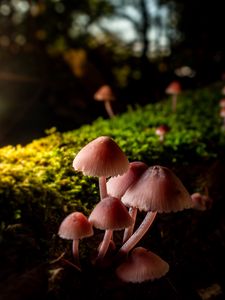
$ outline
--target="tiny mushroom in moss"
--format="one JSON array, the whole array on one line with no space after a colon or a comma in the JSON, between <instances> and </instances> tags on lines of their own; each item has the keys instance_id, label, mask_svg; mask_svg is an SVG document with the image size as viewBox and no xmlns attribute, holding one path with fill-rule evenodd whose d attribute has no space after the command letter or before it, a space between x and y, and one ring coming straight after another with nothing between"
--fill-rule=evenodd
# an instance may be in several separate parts
<instances>
[{"instance_id":1,"label":"tiny mushroom in moss","mask_svg":"<svg viewBox=\"0 0 225 300\"><path fill-rule=\"evenodd\" d=\"M107 190L110 195L118 198L121 199L121 198L129 187L136 182L143 173L147 170L148 166L144 163L139 161L137 161L129 163L129 168L127 172L120 176L110 178L107 183ZM126 228L124 233L123 242L124 242L132 235L135 222L137 213L137 208L135 207L129 207L129 212L131 216L134 221L132 225L128 228Z\"/></svg>"},{"instance_id":2,"label":"tiny mushroom in moss","mask_svg":"<svg viewBox=\"0 0 225 300\"><path fill-rule=\"evenodd\" d=\"M75 170L83 172L84 175L93 176L99 177L99 182L100 196L101 200L107 196L106 179L107 177L120 175L124 173L128 170L129 166L128 160L126 156L121 149L110 137L106 136L100 136L89 143L80 150L76 156L73 161L73 166Z\"/></svg>"},{"instance_id":3,"label":"tiny mushroom in moss","mask_svg":"<svg viewBox=\"0 0 225 300\"><path fill-rule=\"evenodd\" d=\"M71 240L73 240L72 247L72 251L75 261L75 262L78 266L80 265L79 258L79 240L93 235L93 229L91 224L83 213L79 212L72 212L74 213L69 214L62 222L59 228L58 234L61 238Z\"/></svg>"},{"instance_id":4,"label":"tiny mushroom in moss","mask_svg":"<svg viewBox=\"0 0 225 300\"><path fill-rule=\"evenodd\" d=\"M180 211L186 208L190 208L193 206L190 195L178 177L168 168L160 166L152 166L147 169L136 183L129 188L127 190L122 198L122 202L127 206L137 207L141 211L146 211L147 213L144 219L140 225L130 238L125 243L120 249L119 256L128 253L140 240L150 227L156 216L157 212L175 212Z\"/></svg>"},{"instance_id":5,"label":"tiny mushroom in moss","mask_svg":"<svg viewBox=\"0 0 225 300\"><path fill-rule=\"evenodd\" d=\"M172 111L174 112L176 111L177 103L178 94L180 94L182 90L180 83L177 81L172 81L168 86L165 91L165 93L172 96Z\"/></svg>"},{"instance_id":6,"label":"tiny mushroom in moss","mask_svg":"<svg viewBox=\"0 0 225 300\"><path fill-rule=\"evenodd\" d=\"M169 270L169 264L157 255L154 253L142 247L138 247L133 249L130 255L125 262L118 266L116 270L116 274L118 278L125 282L140 283L145 281L158 279L164 276Z\"/></svg>"},{"instance_id":7,"label":"tiny mushroom in moss","mask_svg":"<svg viewBox=\"0 0 225 300\"><path fill-rule=\"evenodd\" d=\"M108 196L98 203L90 214L89 219L90 223L96 228L103 230L105 230L105 234L103 240L99 249L98 258L96 259L100 260L104 257L108 249L111 239L113 230L121 230L125 228L130 226L133 222L133 221L126 208L124 204L117 198L110 196Z\"/></svg>"},{"instance_id":8,"label":"tiny mushroom in moss","mask_svg":"<svg viewBox=\"0 0 225 300\"><path fill-rule=\"evenodd\" d=\"M168 133L170 129L167 125L159 125L161 126L157 127L155 131L156 135L160 136L159 137L159 141L162 142L164 141L166 133Z\"/></svg>"},{"instance_id":9,"label":"tiny mushroom in moss","mask_svg":"<svg viewBox=\"0 0 225 300\"><path fill-rule=\"evenodd\" d=\"M94 95L94 99L97 101L105 102L104 103L106 111L108 114L110 118L114 117L115 115L112 108L111 102L114 101L115 101L115 96L110 86L108 85L103 85L98 89Z\"/></svg>"}]
</instances>

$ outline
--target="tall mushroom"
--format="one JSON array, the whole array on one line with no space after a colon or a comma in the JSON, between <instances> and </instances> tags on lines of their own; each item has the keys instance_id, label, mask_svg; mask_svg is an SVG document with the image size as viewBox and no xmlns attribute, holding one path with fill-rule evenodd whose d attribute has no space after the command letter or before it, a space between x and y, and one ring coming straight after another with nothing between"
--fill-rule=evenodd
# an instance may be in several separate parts
<instances>
[{"instance_id":1,"label":"tall mushroom","mask_svg":"<svg viewBox=\"0 0 225 300\"><path fill-rule=\"evenodd\" d=\"M104 104L106 111L108 114L110 118L114 117L115 115L112 108L111 103L111 102L115 100L115 97L111 88L109 85L103 85L98 89L94 95L94 99L97 101L105 102L104 103Z\"/></svg>"},{"instance_id":2,"label":"tall mushroom","mask_svg":"<svg viewBox=\"0 0 225 300\"><path fill-rule=\"evenodd\" d=\"M190 195L178 177L168 168L160 166L152 166L145 171L137 182L128 189L122 198L122 202L127 206L137 207L139 210L148 212L138 228L120 249L119 255L127 253L137 244L147 231L151 225L156 216L157 212L173 212L180 211L186 208L191 208L193 204Z\"/></svg>"},{"instance_id":3,"label":"tall mushroom","mask_svg":"<svg viewBox=\"0 0 225 300\"><path fill-rule=\"evenodd\" d=\"M128 212L124 204L117 198L110 196L108 196L98 203L95 207L91 213L89 217L89 222L95 227L99 229L105 230L105 234L102 242L99 249L98 258L96 259L100 260L104 257L108 249L110 242L112 236L113 230L121 230L131 225L133 221Z\"/></svg>"},{"instance_id":4,"label":"tall mushroom","mask_svg":"<svg viewBox=\"0 0 225 300\"><path fill-rule=\"evenodd\" d=\"M80 150L76 156L73 161L73 166L75 170L83 172L84 175L95 176L99 177L99 182L100 196L101 200L107 196L106 182L106 178L112 176L116 176L121 175L127 171L129 167L129 163L127 158L121 149L110 137L106 136L100 136L89 143Z\"/></svg>"},{"instance_id":5,"label":"tall mushroom","mask_svg":"<svg viewBox=\"0 0 225 300\"><path fill-rule=\"evenodd\" d=\"M165 91L165 93L172 96L172 111L175 112L176 110L178 94L180 94L182 89L180 83L177 81L172 81L168 86Z\"/></svg>"},{"instance_id":6,"label":"tall mushroom","mask_svg":"<svg viewBox=\"0 0 225 300\"><path fill-rule=\"evenodd\" d=\"M74 212L70 214L62 221L62 222L59 228L58 234L61 238L66 239L73 240L72 247L72 252L75 260L75 264L76 263L78 267L80 265L79 260L79 240L93 235L93 231L91 223L89 222L87 218L83 213L79 212Z\"/></svg>"},{"instance_id":7,"label":"tall mushroom","mask_svg":"<svg viewBox=\"0 0 225 300\"><path fill-rule=\"evenodd\" d=\"M121 279L121 280L125 282L140 283L145 281L158 279L165 275L169 270L169 266L167 262L154 253L142 247L138 247L133 249L130 256L127 259L127 260L117 267L116 272L117 277Z\"/></svg>"}]
</instances>

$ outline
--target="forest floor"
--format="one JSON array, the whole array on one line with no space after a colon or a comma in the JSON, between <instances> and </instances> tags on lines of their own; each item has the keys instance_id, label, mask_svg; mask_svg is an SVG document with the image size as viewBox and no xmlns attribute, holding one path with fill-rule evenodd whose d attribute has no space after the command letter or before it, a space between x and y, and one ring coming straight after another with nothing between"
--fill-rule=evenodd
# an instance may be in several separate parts
<instances>
[{"instance_id":1,"label":"forest floor","mask_svg":"<svg viewBox=\"0 0 225 300\"><path fill-rule=\"evenodd\" d=\"M153 251L169 263L170 269L166 276L152 282L148 281L139 284L125 283L120 281L115 275L114 268L102 269L93 267L90 262L91 251L101 239L102 233L96 235L97 239L83 240L81 244L81 248L86 244L86 252L81 255L82 272L73 267L71 255L67 252L62 259L56 260L62 253L57 247L60 239L56 236L46 244L43 240L44 233L26 224L11 224L3 231L0 241L0 300L26 300L31 299L56 300L61 299L65 300L80 299L110 299L115 300L139 299L196 300L220 300L225 299L225 261L224 257L225 249L225 186L224 182L225 174L224 163L218 162L217 167L213 169L212 178L209 188L209 193L213 200L212 207L204 211L199 211L191 209L176 213L164 214L159 214L151 228L139 245ZM115 241L119 244L119 234L115 234Z\"/></svg>"}]
</instances>

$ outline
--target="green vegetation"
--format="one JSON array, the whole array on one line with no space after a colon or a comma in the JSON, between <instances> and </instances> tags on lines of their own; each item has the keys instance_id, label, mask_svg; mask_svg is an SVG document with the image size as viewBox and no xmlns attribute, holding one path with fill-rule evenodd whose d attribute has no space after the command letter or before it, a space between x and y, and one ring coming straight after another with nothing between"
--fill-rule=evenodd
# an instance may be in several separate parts
<instances>
[{"instance_id":1,"label":"green vegetation","mask_svg":"<svg viewBox=\"0 0 225 300\"><path fill-rule=\"evenodd\" d=\"M46 137L35 141L25 146L8 146L0 149L0 218L2 227L17 222L31 223L42 226L47 225L49 233L53 232L65 215L74 210L79 210L87 214L93 206L99 199L97 178L87 177L75 172L72 167L72 161L78 151L88 142L101 135L107 135L113 138L127 155L130 161L140 160L150 165L158 164L170 167L175 170L191 192L202 188L196 185L202 182L199 178L214 160L219 160L222 155L225 143L225 136L221 128L221 120L219 116L219 104L221 85L219 84L212 87L192 92L183 93L179 98L176 114L171 112L171 102L169 98L157 104L150 104L144 107L128 108L127 112L110 120L98 119L91 125L86 125L77 130L64 133L60 133L53 129L49 130ZM164 142L160 143L159 139L155 132L156 127L162 124L167 124L171 129L166 135ZM200 164L203 168L200 175L198 167Z\"/></svg>"}]
</instances>

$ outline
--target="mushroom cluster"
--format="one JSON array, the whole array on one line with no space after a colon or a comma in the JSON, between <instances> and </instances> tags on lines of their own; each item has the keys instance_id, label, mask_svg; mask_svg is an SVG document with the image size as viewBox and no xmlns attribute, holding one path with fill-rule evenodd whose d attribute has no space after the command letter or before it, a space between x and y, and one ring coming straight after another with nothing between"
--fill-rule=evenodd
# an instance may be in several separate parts
<instances>
[{"instance_id":1,"label":"mushroom cluster","mask_svg":"<svg viewBox=\"0 0 225 300\"><path fill-rule=\"evenodd\" d=\"M99 178L100 199L88 217L79 212L74 212L67 216L61 223L58 234L62 238L73 240L73 246L72 251L74 258L74 263L81 269L78 250L79 240L94 234L94 228L104 231L104 236L97 250L97 256L93 263L99 266L105 266L106 254L109 253L110 245L113 245L113 250L110 259L111 264L115 267L115 274L122 280L128 282L139 282L157 279L165 275L169 269L169 264L156 254L142 247L136 247L137 244L148 231L155 218L158 213L167 213L180 211L184 209L193 207L192 199L188 192L180 180L170 169L158 165L150 167L141 161L129 162L126 156L114 140L107 136L100 136L89 143L80 150L75 157L73 163L73 167L76 171L83 172L84 175L94 176ZM117 230L123 231L122 244L118 250L113 240L113 232ZM140 226L134 231L137 214L144 211L146 214Z\"/></svg>"}]
</instances>

